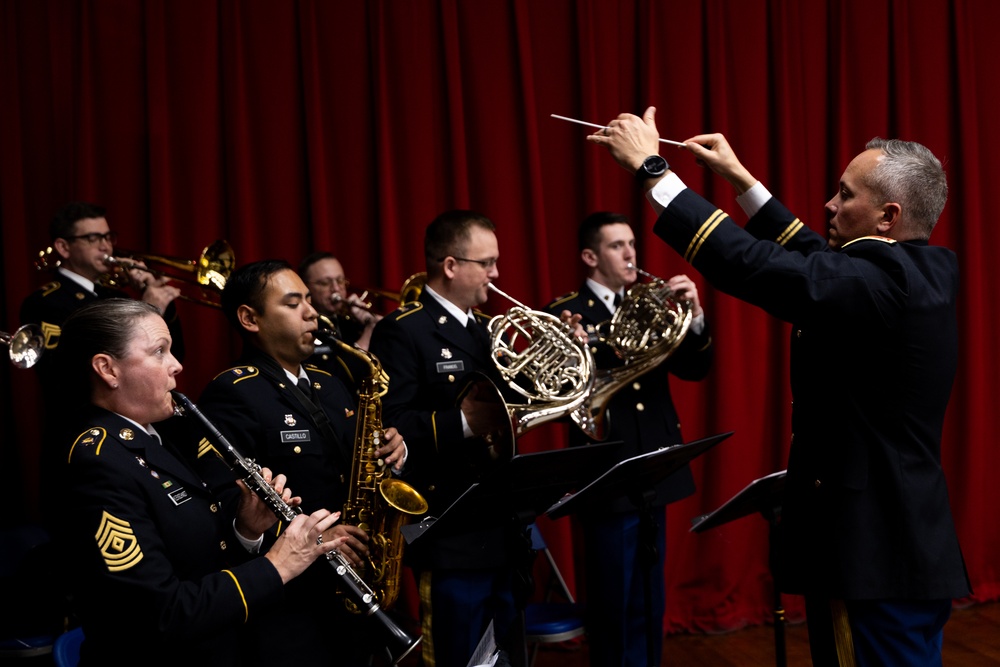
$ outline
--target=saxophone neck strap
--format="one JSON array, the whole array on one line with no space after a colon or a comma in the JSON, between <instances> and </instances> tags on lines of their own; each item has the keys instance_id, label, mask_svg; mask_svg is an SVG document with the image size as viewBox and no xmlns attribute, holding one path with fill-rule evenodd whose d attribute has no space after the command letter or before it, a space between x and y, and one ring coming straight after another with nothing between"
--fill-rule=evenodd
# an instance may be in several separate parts
<instances>
[{"instance_id":1,"label":"saxophone neck strap","mask_svg":"<svg viewBox=\"0 0 1000 667\"><path fill-rule=\"evenodd\" d=\"M335 432L328 416L319 404L318 394L315 401L299 388L296 384L289 381L283 368L272 359L268 357L254 361L262 372L278 385L286 387L303 409L309 416L310 420L334 451L337 458L337 463L350 469L350 461L345 460L341 441Z\"/></svg>"}]
</instances>

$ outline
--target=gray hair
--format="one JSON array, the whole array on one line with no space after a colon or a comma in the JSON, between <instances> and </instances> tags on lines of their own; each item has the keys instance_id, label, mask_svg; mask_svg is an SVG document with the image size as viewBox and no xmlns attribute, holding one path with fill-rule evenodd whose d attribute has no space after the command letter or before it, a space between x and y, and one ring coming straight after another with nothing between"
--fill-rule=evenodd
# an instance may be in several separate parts
<instances>
[{"instance_id":1,"label":"gray hair","mask_svg":"<svg viewBox=\"0 0 1000 667\"><path fill-rule=\"evenodd\" d=\"M894 139L888 140L876 137L867 143L866 149L879 149L883 155L874 169L869 172L865 180L866 184L882 202L898 202L902 208L903 219L919 237L928 239L946 203L948 190L946 175L940 162L929 149L919 143Z\"/></svg>"}]
</instances>

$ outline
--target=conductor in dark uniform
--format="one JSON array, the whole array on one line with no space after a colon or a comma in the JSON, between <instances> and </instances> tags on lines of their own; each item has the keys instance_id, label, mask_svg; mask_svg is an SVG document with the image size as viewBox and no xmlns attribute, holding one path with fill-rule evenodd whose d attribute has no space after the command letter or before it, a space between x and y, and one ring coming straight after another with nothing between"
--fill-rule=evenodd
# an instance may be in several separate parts
<instances>
[{"instance_id":1,"label":"conductor in dark uniform","mask_svg":"<svg viewBox=\"0 0 1000 667\"><path fill-rule=\"evenodd\" d=\"M411 451L408 481L414 484L430 504L429 514L438 516L474 482L469 463L480 444L476 437L496 431L507 419L506 412L474 390L460 399L470 383L470 372L497 374L490 358L485 316L474 310L488 299L488 284L498 277L499 249L492 221L472 211L449 211L438 216L426 229L424 249L428 281L418 300L389 314L375 327L370 347L391 379L383 405L385 413L406 435ZM514 617L510 553L503 529L484 527L458 536L416 541L406 555L418 578L424 636L423 652L436 667L465 667L488 624L493 621L498 644L504 645Z\"/></svg>"},{"instance_id":2,"label":"conductor in dark uniform","mask_svg":"<svg viewBox=\"0 0 1000 667\"><path fill-rule=\"evenodd\" d=\"M792 323L791 366L794 436L789 458L779 545L778 585L785 592L805 595L814 665L844 664L853 657L859 665L940 665L943 628L951 612L951 600L971 593L952 517L940 454L943 423L957 364L957 261L952 250L927 244L947 197L947 181L940 162L925 146L909 141L873 139L843 172L836 195L826 204L828 234L825 241L779 204L738 161L722 135L699 135L685 142L687 150L735 186L751 219L744 231L723 212L684 186L659 154L653 107L641 118L624 113L590 141L607 145L617 162L644 181L648 198L660 215L654 231L719 288Z\"/></svg>"},{"instance_id":3,"label":"conductor in dark uniform","mask_svg":"<svg viewBox=\"0 0 1000 667\"><path fill-rule=\"evenodd\" d=\"M342 508L347 497L357 420L355 402L341 382L327 373L303 362L314 352L317 313L310 303L306 286L286 261L266 260L242 266L231 275L222 294L223 312L244 340L244 352L236 366L218 375L207 387L200 400L201 409L236 448L259 463L282 470L292 481L306 511L318 506ZM352 656L344 656L344 645L338 645L336 657L328 635L332 631L356 636L348 648L366 656L377 648L364 642L364 619L346 613L343 598L336 596L336 582L328 566L319 563L289 589L283 607L261 622L258 651L270 664L309 665L351 664ZM347 537L340 550L357 567L367 553L367 536L359 527L337 524L323 538ZM396 429L385 428L385 443L375 454L397 469L403 466L406 448ZM273 627L295 627L294 641L275 641ZM214 461L211 456L201 464L208 465Z\"/></svg>"},{"instance_id":4,"label":"conductor in dark uniform","mask_svg":"<svg viewBox=\"0 0 1000 667\"><path fill-rule=\"evenodd\" d=\"M647 665L647 620L655 627L650 639L657 659L662 655L662 630L664 610L664 564L666 545L665 505L693 494L695 485L688 465L660 483L649 501L654 527L656 558L648 564L640 547L640 517L632 501L624 497L607 506L606 511L581 516L587 560L587 632L591 666ZM607 442L622 442L616 456L620 460L683 442L679 419L670 393L670 374L690 382L705 378L712 362L712 344L695 284L685 275L677 275L667 281L676 298L691 301L693 320L682 343L667 360L621 389L611 400L604 415ZM548 312L558 315L564 311L582 315L581 323L594 340L598 326L611 318L625 294L625 289L637 281L635 237L626 215L600 211L585 218L578 229L579 250L588 275L580 290L560 298L545 307ZM596 341L592 349L598 369L609 369L623 365L609 345ZM652 619L647 618L644 604L647 567L652 598ZM589 440L578 428L570 428L570 445L585 445Z\"/></svg>"},{"instance_id":5,"label":"conductor in dark uniform","mask_svg":"<svg viewBox=\"0 0 1000 667\"><path fill-rule=\"evenodd\" d=\"M65 559L74 602L86 636L81 653L81 665L138 664L236 665L260 663L244 652L247 647L246 625L282 599L283 584L301 573L330 546L316 545L317 537L338 518L324 509L296 519L268 549L261 534L276 522L268 506L232 483L222 494L214 494L187 463L163 426L172 420L172 394L181 365L172 354L169 330L154 306L133 300L107 299L85 306L66 321L64 341L57 354L73 396L88 406L85 418L73 425L78 436L67 444L63 465L70 471L62 488L59 543ZM272 484L286 502L295 503L280 474Z\"/></svg>"}]
</instances>

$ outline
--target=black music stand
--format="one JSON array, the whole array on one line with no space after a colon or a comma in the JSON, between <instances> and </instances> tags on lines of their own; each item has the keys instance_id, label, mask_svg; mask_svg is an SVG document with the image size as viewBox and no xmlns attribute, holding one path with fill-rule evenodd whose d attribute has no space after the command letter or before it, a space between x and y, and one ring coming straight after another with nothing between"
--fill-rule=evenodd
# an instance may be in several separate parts
<instances>
[{"instance_id":1,"label":"black music stand","mask_svg":"<svg viewBox=\"0 0 1000 667\"><path fill-rule=\"evenodd\" d=\"M417 523L401 527L401 532L408 545L429 535L444 537L481 529L485 526L501 526L511 531L513 543L524 543L524 552L517 557L526 571L522 573L524 580L530 580L531 543L526 531L528 525L561 497L571 491L584 487L614 462L616 449L621 442L595 444L514 456L506 463L498 465L478 482L473 484L438 517L429 517ZM529 591L527 586L522 595L515 594L515 603L520 613L520 644L517 656L511 655L513 665L527 665L527 648L524 640L523 611Z\"/></svg>"},{"instance_id":2,"label":"black music stand","mask_svg":"<svg viewBox=\"0 0 1000 667\"><path fill-rule=\"evenodd\" d=\"M754 513L759 513L769 522L769 567L771 571L773 586L775 657L777 667L785 667L787 661L785 641L785 616L775 570L775 564L777 556L776 527L779 521L784 492L786 471L782 470L754 480L742 490L711 513L694 518L691 532L699 533Z\"/></svg>"},{"instance_id":3,"label":"black music stand","mask_svg":"<svg viewBox=\"0 0 1000 667\"><path fill-rule=\"evenodd\" d=\"M552 519L583 511L603 509L610 502L621 497L628 497L637 508L639 515L639 533L638 542L644 581L644 603L647 627L647 660L649 665L657 664L652 636L656 630L652 611L651 570L657 560L655 525L651 510L655 494L655 487L663 480L686 465L698 456L730 436L732 431L684 444L676 445L626 459L618 463L600 477L575 494L563 498L550 507L546 513Z\"/></svg>"}]
</instances>

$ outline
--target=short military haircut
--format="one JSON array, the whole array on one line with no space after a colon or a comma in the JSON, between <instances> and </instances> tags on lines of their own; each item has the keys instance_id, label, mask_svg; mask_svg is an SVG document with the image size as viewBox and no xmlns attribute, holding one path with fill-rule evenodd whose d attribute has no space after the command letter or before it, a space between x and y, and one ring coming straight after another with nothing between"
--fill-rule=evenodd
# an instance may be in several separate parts
<instances>
[{"instance_id":1,"label":"short military haircut","mask_svg":"<svg viewBox=\"0 0 1000 667\"><path fill-rule=\"evenodd\" d=\"M578 248L581 252L585 249L590 249L596 252L599 248L602 227L612 224L630 224L628 217L623 214L603 211L594 213L586 217L581 223L578 229Z\"/></svg>"},{"instance_id":2,"label":"short military haircut","mask_svg":"<svg viewBox=\"0 0 1000 667\"><path fill-rule=\"evenodd\" d=\"M485 216L469 210L452 210L438 215L426 228L424 241L425 259L428 276L438 275L441 271L440 264L443 259L449 256L456 257L464 256L468 243L471 239L471 230L476 227L492 232L496 230L494 223Z\"/></svg>"},{"instance_id":3,"label":"short military haircut","mask_svg":"<svg viewBox=\"0 0 1000 667\"><path fill-rule=\"evenodd\" d=\"M251 263L238 268L229 276L221 296L221 306L224 314L232 326L243 336L248 334L238 320L237 311L241 305L247 305L260 314L264 311L264 293L271 276L283 270L294 270L286 260L269 259Z\"/></svg>"},{"instance_id":4,"label":"short military haircut","mask_svg":"<svg viewBox=\"0 0 1000 667\"><path fill-rule=\"evenodd\" d=\"M921 238L928 239L946 203L948 191L947 179L941 163L928 148L919 143L895 139L887 140L875 136L866 146L866 150L879 149L883 155L876 167L866 175L865 183L882 203L895 202L901 205L904 218Z\"/></svg>"},{"instance_id":5,"label":"short military haircut","mask_svg":"<svg viewBox=\"0 0 1000 667\"><path fill-rule=\"evenodd\" d=\"M70 202L58 211L50 222L49 232L52 241L59 238L65 239L75 234L75 225L80 220L92 218L106 218L106 211L104 207L85 202Z\"/></svg>"},{"instance_id":6,"label":"short military haircut","mask_svg":"<svg viewBox=\"0 0 1000 667\"><path fill-rule=\"evenodd\" d=\"M335 255L329 252L323 251L319 251L310 254L301 260L298 267L298 274L305 282L307 274L313 265L325 259L336 259Z\"/></svg>"}]
</instances>

